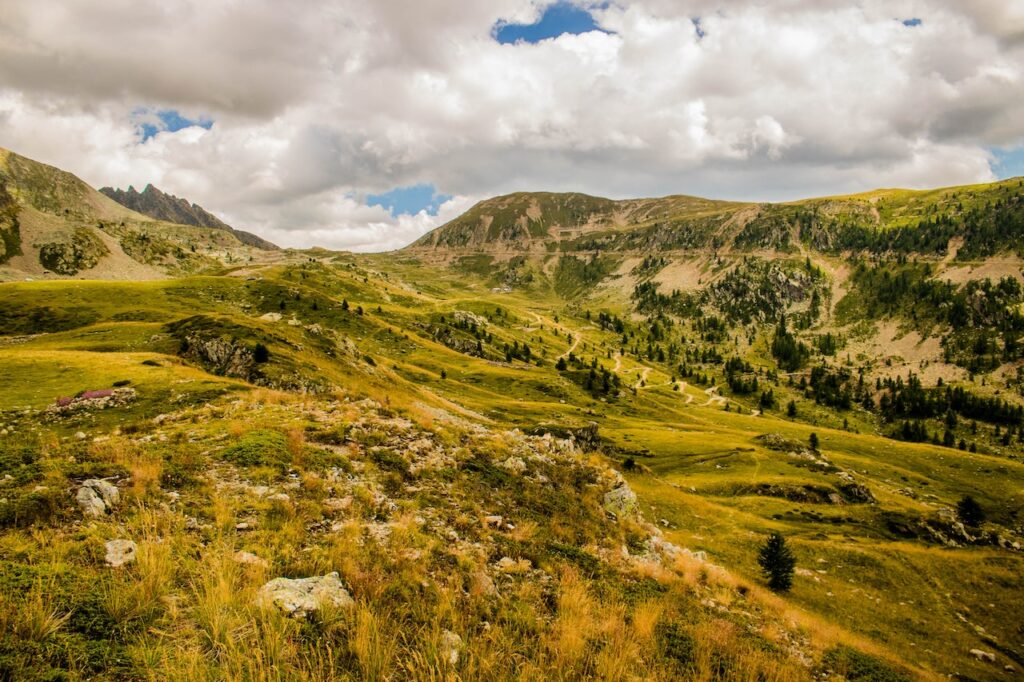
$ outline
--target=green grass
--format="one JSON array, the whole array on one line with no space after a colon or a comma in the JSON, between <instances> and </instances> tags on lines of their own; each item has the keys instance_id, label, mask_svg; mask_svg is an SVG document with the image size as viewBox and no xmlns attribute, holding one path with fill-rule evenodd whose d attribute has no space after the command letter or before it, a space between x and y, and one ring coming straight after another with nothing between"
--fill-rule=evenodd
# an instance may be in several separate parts
<instances>
[{"instance_id":1,"label":"green grass","mask_svg":"<svg viewBox=\"0 0 1024 682\"><path fill-rule=\"evenodd\" d=\"M626 297L604 290L600 301L560 297L551 279L501 294L492 290L480 259L456 269L435 269L392 256L345 257L339 263L266 268L258 281L232 277L194 277L155 282L20 283L0 285L0 372L9 379L0 398L0 424L59 445L29 455L11 450L0 459L18 481L18 500L27 500L35 484L65 490L73 473L135 470L140 505L102 522L140 531L144 511L160 505L159 481L182 494L184 502L148 532L174 538L182 552L163 588L187 605L179 615L161 607L135 614L94 594L121 622L111 650L81 659L100 670L117 656L139 669L253 673L225 633L238 626L268 651L253 667L279 661L286 671L312 673L307 642L326 637L337 665L352 671L422 665L437 636L426 628L437 617L474 639L466 677L491 675L482 665L512 661L510 650L533 637L549 637L545 645L529 645L524 676L570 664L585 676L598 671L598 643L579 655L565 629L546 630L561 617L550 601L517 586L500 606L461 602L476 567L509 555L545 568L577 606L565 607L583 632L601 632L591 598L626 604L622 623L632 622L638 602L661 599L641 581L615 577L601 551L644 539L626 526L608 539L593 473L530 464L530 476L563 482L565 490L526 486L501 464L523 454L511 436L479 440L469 423L494 433L546 424L576 427L595 420L609 448L598 463L622 469L647 515L677 545L704 551L746 589L757 589L756 545L772 530L789 537L803 572L782 605L769 598L744 607L734 588L718 587L739 613L749 608L777 625L788 608L798 613L816 665L845 669L851 679L893 674L892 658L903 658L917 676L958 671L983 679L991 670L965 654L970 648L990 649L985 637L1019 650L1022 636L1004 610L1024 591L1021 554L992 547L947 548L894 534L887 518L927 518L969 493L981 502L994 522L1010 529L1022 504L1023 465L1002 453L975 454L883 439L875 416L856 409L839 415L783 383L774 387L780 407L755 418L756 396L733 397L728 413L691 380L683 391L671 390L672 366L627 354L619 363L624 395L602 402L554 367L578 336L575 354L612 370L622 335L599 329L592 319L600 309L631 319ZM275 576L342 570L368 609L321 632L256 620L245 601L260 582L220 563L216 572L186 555L217 562L225 543L267 555ZM688 608L674 608L646 641L628 643L656 676L711 664L715 612L690 601L688 589L655 582ZM317 392L285 395L206 370L179 354L183 330L270 348L266 377L317 380ZM394 530L397 546L384 548L348 538L346 529L425 514L472 541L484 516L501 513L526 531L491 538L487 557L464 555L405 527ZM756 437L771 432L803 444L814 431L831 463L871 489L875 504L822 504L757 493L765 487L830 491L842 484L837 475L765 447ZM47 551L27 531L0 535L0 557L72 563L85 581L105 574L94 558L97 531L65 536ZM126 381L138 394L131 405L47 424L23 410L43 410L57 398ZM457 310L488 317L489 358L470 357L436 342L424 329ZM418 474L414 444L419 436L443 442L450 457L435 474ZM66 494L31 503L37 528L74 513ZM118 428L149 440L113 454L90 440ZM87 431L90 456L73 472L55 464L72 456L70 435ZM758 366L771 367L764 335L731 348ZM287 489L287 502L227 491L247 481ZM735 637L727 648L749 658L776 656L775 647ZM368 397L380 406L373 438L360 437L361 400ZM528 343L540 363L504 362L502 343ZM489 639L457 615L464 607L499 630ZM347 496L356 512L329 512L323 501ZM432 581L455 566L462 582L438 588ZM417 433L397 435L392 420L410 419ZM335 469L365 482L341 490ZM583 592L562 573L568 566L588 582ZM163 644L147 630L188 634ZM790 398L800 406L797 420L781 417ZM131 573L116 586L126 592L143 578ZM11 653L17 661L42 660L35 650ZM670 332L697 341L689 322ZM254 521L250 536L233 530L241 519ZM395 510L375 504L381 493L397 500ZM46 663L64 667L71 648ZM151 421L163 413L175 415L167 427ZM585 277L562 274L580 291ZM184 534L187 515L202 529ZM341 644L357 634L360 650ZM646 370L646 387L631 390ZM217 621L217 603L230 614ZM639 466L625 471L626 456Z\"/></svg>"}]
</instances>

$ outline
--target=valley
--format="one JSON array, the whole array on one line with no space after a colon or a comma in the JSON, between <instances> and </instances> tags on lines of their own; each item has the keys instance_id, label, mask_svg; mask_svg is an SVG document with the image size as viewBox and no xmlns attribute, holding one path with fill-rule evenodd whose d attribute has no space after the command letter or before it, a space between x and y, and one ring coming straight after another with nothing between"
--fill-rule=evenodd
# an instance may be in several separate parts
<instances>
[{"instance_id":1,"label":"valley","mask_svg":"<svg viewBox=\"0 0 1024 682\"><path fill-rule=\"evenodd\" d=\"M329 678L374 679L1010 679L1024 669L1024 628L1018 616L1024 593L1024 256L1024 188L1019 180L923 192L893 190L783 204L751 204L676 197L619 202L582 195L522 194L488 200L401 251L382 254L262 249L224 229L166 223L124 208L67 174L7 154L1 194L9 206L0 276L0 611L0 671L12 677L113 679ZM350 598L302 613L259 606L271 580L334 574ZM758 568L758 550L770 532L783 534L798 560L790 592L772 593ZM119 498L90 517L79 492L95 479L112 483ZM125 567L109 565L110 540L132 540L132 558ZM985 511L982 522L968 522L957 509L967 495Z\"/></svg>"}]
</instances>

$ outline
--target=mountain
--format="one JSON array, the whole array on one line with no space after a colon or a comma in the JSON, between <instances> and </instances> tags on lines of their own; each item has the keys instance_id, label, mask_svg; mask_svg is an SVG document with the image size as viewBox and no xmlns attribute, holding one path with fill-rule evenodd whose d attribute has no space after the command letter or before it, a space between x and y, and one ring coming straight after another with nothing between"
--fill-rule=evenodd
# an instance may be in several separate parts
<instances>
[{"instance_id":1,"label":"mountain","mask_svg":"<svg viewBox=\"0 0 1024 682\"><path fill-rule=\"evenodd\" d=\"M0 148L0 280L31 278L152 279L170 275L214 270L252 258L252 248L242 243L234 233L223 230L164 222L133 211L97 191L75 176L65 171Z\"/></svg>"},{"instance_id":2,"label":"mountain","mask_svg":"<svg viewBox=\"0 0 1024 682\"><path fill-rule=\"evenodd\" d=\"M482 201L461 216L425 235L406 249L428 255L434 253L568 252L591 251L620 252L708 251L716 250L798 252L802 245L833 255L845 252L945 254L952 240L962 240L958 252L962 258L978 257L1017 247L1024 239L1024 194L1021 177L994 183L920 191L888 189L847 196L818 198L785 203L724 202L677 195L656 199L612 200L580 194L518 193Z\"/></svg>"},{"instance_id":3,"label":"mountain","mask_svg":"<svg viewBox=\"0 0 1024 682\"><path fill-rule=\"evenodd\" d=\"M277 250L278 246L251 233L234 229L198 205L181 198L163 192L152 185L148 184L140 194L132 185L126 190L103 187L99 191L125 207L158 220L185 225L190 225L228 231L235 235L241 242L265 250Z\"/></svg>"}]
</instances>

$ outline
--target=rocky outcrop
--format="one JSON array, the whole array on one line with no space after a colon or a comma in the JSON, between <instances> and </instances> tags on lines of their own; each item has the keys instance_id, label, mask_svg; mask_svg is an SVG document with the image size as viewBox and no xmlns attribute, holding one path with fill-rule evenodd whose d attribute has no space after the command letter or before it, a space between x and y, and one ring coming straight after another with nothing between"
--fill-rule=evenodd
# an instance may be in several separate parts
<instances>
[{"instance_id":1,"label":"rocky outcrop","mask_svg":"<svg viewBox=\"0 0 1024 682\"><path fill-rule=\"evenodd\" d=\"M606 492L603 498L603 507L605 511L613 515L618 519L622 519L637 515L639 511L638 499L635 493L629 486L624 479L620 478L616 486L611 490Z\"/></svg>"},{"instance_id":2,"label":"rocky outcrop","mask_svg":"<svg viewBox=\"0 0 1024 682\"><path fill-rule=\"evenodd\" d=\"M214 374L251 381L258 378L253 350L235 339L227 337L203 337L197 334L189 334L182 343L181 355Z\"/></svg>"},{"instance_id":3,"label":"rocky outcrop","mask_svg":"<svg viewBox=\"0 0 1024 682\"><path fill-rule=\"evenodd\" d=\"M63 275L74 275L81 271L90 269L96 266L102 258L108 255L109 251L103 242L88 228L77 228L67 239L41 244L39 251L39 259L41 264L50 271Z\"/></svg>"},{"instance_id":4,"label":"rocky outcrop","mask_svg":"<svg viewBox=\"0 0 1024 682\"><path fill-rule=\"evenodd\" d=\"M325 607L346 608L354 606L354 601L341 582L337 571L325 575L299 579L277 578L266 583L260 590L257 596L257 604L263 607L274 607L290 617L303 619Z\"/></svg>"},{"instance_id":5,"label":"rocky outcrop","mask_svg":"<svg viewBox=\"0 0 1024 682\"><path fill-rule=\"evenodd\" d=\"M106 481L99 479L89 479L83 482L76 495L76 499L84 515L95 518L103 516L111 512L119 501L119 492L117 487Z\"/></svg>"},{"instance_id":6,"label":"rocky outcrop","mask_svg":"<svg viewBox=\"0 0 1024 682\"><path fill-rule=\"evenodd\" d=\"M72 397L61 397L46 409L46 415L52 418L79 412L87 412L123 406L133 402L137 396L135 389L128 387L120 387L113 389L104 389L84 391Z\"/></svg>"},{"instance_id":7,"label":"rocky outcrop","mask_svg":"<svg viewBox=\"0 0 1024 682\"><path fill-rule=\"evenodd\" d=\"M127 191L108 187L100 188L100 192L125 207L155 219L178 224L209 228L231 232L241 243L265 250L278 250L277 246L253 234L235 229L201 207L184 199L163 192L149 183L141 193L130 185Z\"/></svg>"}]
</instances>

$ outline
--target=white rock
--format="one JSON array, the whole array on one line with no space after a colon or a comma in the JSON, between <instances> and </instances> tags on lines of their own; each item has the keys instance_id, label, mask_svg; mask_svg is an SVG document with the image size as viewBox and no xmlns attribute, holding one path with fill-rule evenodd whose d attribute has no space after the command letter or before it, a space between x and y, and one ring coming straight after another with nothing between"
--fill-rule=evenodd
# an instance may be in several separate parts
<instances>
[{"instance_id":1,"label":"white rock","mask_svg":"<svg viewBox=\"0 0 1024 682\"><path fill-rule=\"evenodd\" d=\"M458 664L464 644L462 638L457 634L449 630L444 630L441 636L440 647L440 653L442 658L450 665L454 666Z\"/></svg>"},{"instance_id":2,"label":"white rock","mask_svg":"<svg viewBox=\"0 0 1024 682\"><path fill-rule=\"evenodd\" d=\"M105 542L106 553L105 560L108 565L116 568L135 561L137 546L132 540L118 539Z\"/></svg>"},{"instance_id":3,"label":"white rock","mask_svg":"<svg viewBox=\"0 0 1024 682\"><path fill-rule=\"evenodd\" d=\"M973 656L980 661L987 662L995 662L996 658L995 654L991 652L987 652L979 649L971 649L969 653Z\"/></svg>"},{"instance_id":4,"label":"white rock","mask_svg":"<svg viewBox=\"0 0 1024 682\"><path fill-rule=\"evenodd\" d=\"M257 604L261 606L273 606L290 616L301 619L327 605L339 608L348 608L354 606L354 601L342 584L337 571L326 575L299 579L277 578L266 583L260 590L257 596Z\"/></svg>"}]
</instances>

